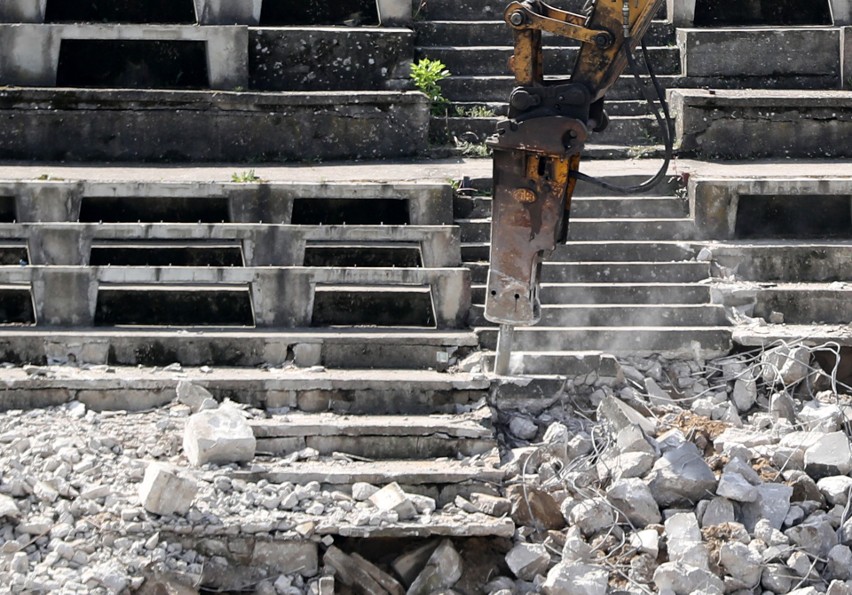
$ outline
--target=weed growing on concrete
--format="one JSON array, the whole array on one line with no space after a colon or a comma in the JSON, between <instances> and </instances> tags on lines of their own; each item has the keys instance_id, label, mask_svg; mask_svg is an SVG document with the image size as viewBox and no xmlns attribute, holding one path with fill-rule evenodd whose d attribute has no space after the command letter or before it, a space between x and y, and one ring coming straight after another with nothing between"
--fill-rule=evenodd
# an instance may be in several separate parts
<instances>
[{"instance_id":1,"label":"weed growing on concrete","mask_svg":"<svg viewBox=\"0 0 852 595\"><path fill-rule=\"evenodd\" d=\"M440 84L441 81L451 76L450 72L440 60L432 60L428 58L423 58L411 66L410 76L418 90L424 93L429 97L431 104L431 111L433 115L440 116L446 116L447 112L447 106L449 102L444 96Z\"/></svg>"},{"instance_id":2,"label":"weed growing on concrete","mask_svg":"<svg viewBox=\"0 0 852 595\"><path fill-rule=\"evenodd\" d=\"M495 111L488 107L483 105L477 105L469 107L456 106L455 109L457 117L484 118L491 118L496 116Z\"/></svg>"},{"instance_id":3,"label":"weed growing on concrete","mask_svg":"<svg viewBox=\"0 0 852 595\"><path fill-rule=\"evenodd\" d=\"M492 152L490 148L484 142L476 143L455 138L456 147L463 156L487 158L491 156Z\"/></svg>"},{"instance_id":4,"label":"weed growing on concrete","mask_svg":"<svg viewBox=\"0 0 852 595\"><path fill-rule=\"evenodd\" d=\"M253 183L261 181L261 178L255 174L255 169L250 170L241 172L234 172L231 176L231 182L238 183Z\"/></svg>"}]
</instances>

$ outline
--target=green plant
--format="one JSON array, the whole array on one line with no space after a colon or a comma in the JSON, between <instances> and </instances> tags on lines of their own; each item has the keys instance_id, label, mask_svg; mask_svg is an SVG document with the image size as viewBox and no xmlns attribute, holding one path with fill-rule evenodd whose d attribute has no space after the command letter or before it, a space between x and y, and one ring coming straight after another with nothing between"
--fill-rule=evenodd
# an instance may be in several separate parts
<instances>
[{"instance_id":1,"label":"green plant","mask_svg":"<svg viewBox=\"0 0 852 595\"><path fill-rule=\"evenodd\" d=\"M482 118L491 118L496 116L495 112L489 107L482 105L475 105L470 107L457 106L455 108L457 116L461 117Z\"/></svg>"},{"instance_id":2,"label":"green plant","mask_svg":"<svg viewBox=\"0 0 852 595\"><path fill-rule=\"evenodd\" d=\"M456 147L463 156L476 157L487 157L491 156L492 150L484 142L476 143L456 138L454 138Z\"/></svg>"},{"instance_id":3,"label":"green plant","mask_svg":"<svg viewBox=\"0 0 852 595\"><path fill-rule=\"evenodd\" d=\"M235 183L252 183L261 181L260 177L255 175L255 169L250 170L241 172L234 172L231 176L231 181Z\"/></svg>"},{"instance_id":4,"label":"green plant","mask_svg":"<svg viewBox=\"0 0 852 595\"><path fill-rule=\"evenodd\" d=\"M427 58L423 58L411 66L410 76L418 90L424 93L430 99L432 115L446 115L447 111L448 100L444 97L440 84L441 81L451 76L450 72L440 60L432 60Z\"/></svg>"}]
</instances>

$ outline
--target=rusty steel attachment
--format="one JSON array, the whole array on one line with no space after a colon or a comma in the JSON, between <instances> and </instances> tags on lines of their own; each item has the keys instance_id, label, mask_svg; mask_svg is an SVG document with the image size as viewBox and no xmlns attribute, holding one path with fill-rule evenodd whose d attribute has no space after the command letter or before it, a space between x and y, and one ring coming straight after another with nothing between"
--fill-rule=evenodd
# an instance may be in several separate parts
<instances>
[{"instance_id":1,"label":"rusty steel attachment","mask_svg":"<svg viewBox=\"0 0 852 595\"><path fill-rule=\"evenodd\" d=\"M511 1L504 13L504 19L514 32L514 54L508 63L517 84L509 99L508 119L499 123L495 135L486 141L493 151L493 184L490 264L485 305L485 318L502 325L498 369L507 367L512 325L532 325L540 320L539 282L542 262L567 235L570 204L576 180L571 174L579 169L581 151L591 132L601 132L609 121L603 109L603 97L627 65L625 45L630 52L647 29L664 0L595 0L588 16L559 10L539 0ZM573 72L568 80L544 80L542 32L568 37L582 44Z\"/></svg>"}]
</instances>

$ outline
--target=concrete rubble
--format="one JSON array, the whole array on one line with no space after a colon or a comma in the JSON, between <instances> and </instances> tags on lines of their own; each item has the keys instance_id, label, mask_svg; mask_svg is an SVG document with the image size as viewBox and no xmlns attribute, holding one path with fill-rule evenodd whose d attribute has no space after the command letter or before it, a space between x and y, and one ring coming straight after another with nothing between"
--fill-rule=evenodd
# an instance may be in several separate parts
<instances>
[{"instance_id":1,"label":"concrete rubble","mask_svg":"<svg viewBox=\"0 0 852 595\"><path fill-rule=\"evenodd\" d=\"M852 593L852 517L849 510L852 462L846 428L852 418L852 390L817 369L807 349L797 349L795 361L806 368L797 376L764 373L767 367L785 368L784 361L746 353L705 362L644 358L622 361L623 377L567 379L561 393L571 400L531 400L511 408L492 407L505 477L503 488L441 493L413 488L401 482L350 481L348 485L270 480L260 471L264 456L237 441L218 448L222 458L203 459L192 435L223 446L251 422L268 418L270 412L230 402L213 407L204 393L185 385L174 402L139 413L91 410L77 401L46 409L0 413L0 582L14 592L116 593L168 585L172 592L239 589L251 584L256 592L281 594L370 593L514 595L528 593L833 593ZM470 532L490 522L509 525L478 542L488 555L472 550ZM285 466L324 458L307 447L286 457ZM793 416L771 414L770 405L776 394L787 395ZM366 545L375 534L394 540L382 556ZM473 470L483 461L469 456Z\"/></svg>"}]
</instances>

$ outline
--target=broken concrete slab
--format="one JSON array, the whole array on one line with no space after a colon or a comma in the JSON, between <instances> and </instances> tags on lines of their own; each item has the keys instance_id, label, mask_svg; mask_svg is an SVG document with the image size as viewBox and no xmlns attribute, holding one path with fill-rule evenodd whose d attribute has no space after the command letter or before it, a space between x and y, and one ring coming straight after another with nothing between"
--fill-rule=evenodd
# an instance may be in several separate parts
<instances>
[{"instance_id":1,"label":"broken concrete slab","mask_svg":"<svg viewBox=\"0 0 852 595\"><path fill-rule=\"evenodd\" d=\"M196 482L190 478L182 475L172 466L162 463L150 463L146 469L145 474L139 489L139 496L142 506L148 511L159 515L184 514L188 511L198 490Z\"/></svg>"},{"instance_id":2,"label":"broken concrete slab","mask_svg":"<svg viewBox=\"0 0 852 595\"><path fill-rule=\"evenodd\" d=\"M232 406L225 406L212 410L202 411L191 416L184 431L183 446L185 454L193 465L199 466L209 463L229 463L250 461L255 457L256 440L248 423L242 412Z\"/></svg>"}]
</instances>

